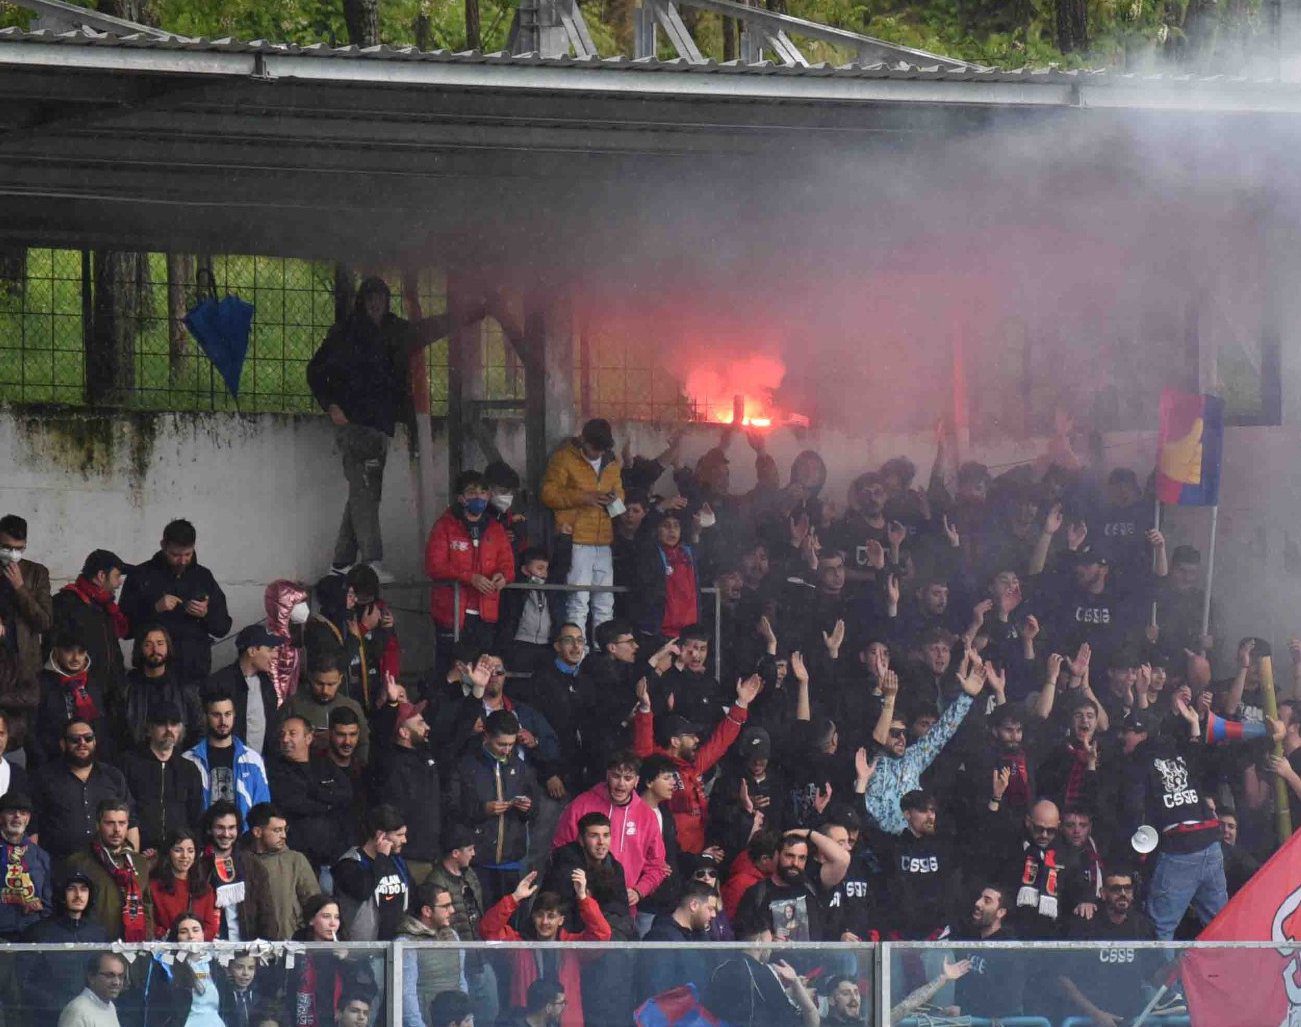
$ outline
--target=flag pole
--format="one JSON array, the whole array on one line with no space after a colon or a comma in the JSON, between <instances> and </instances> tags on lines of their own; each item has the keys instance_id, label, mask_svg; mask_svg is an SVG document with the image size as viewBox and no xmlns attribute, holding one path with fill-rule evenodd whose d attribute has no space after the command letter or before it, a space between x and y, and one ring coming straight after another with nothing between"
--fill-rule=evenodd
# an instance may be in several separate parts
<instances>
[{"instance_id":1,"label":"flag pole","mask_svg":"<svg viewBox=\"0 0 1301 1027\"><path fill-rule=\"evenodd\" d=\"M1203 638L1208 634L1209 629L1210 607L1214 568L1214 562L1217 534L1218 504L1211 507L1210 540L1207 561L1207 573L1202 611L1201 634Z\"/></svg>"},{"instance_id":2,"label":"flag pole","mask_svg":"<svg viewBox=\"0 0 1301 1027\"><path fill-rule=\"evenodd\" d=\"M1162 504L1158 495L1154 499L1154 527L1157 531L1161 531L1162 513ZM1151 605L1151 615L1150 626L1155 629L1157 626L1158 600L1154 599ZM1155 574L1158 560L1157 553L1154 549L1152 556L1152 566L1153 574Z\"/></svg>"},{"instance_id":3,"label":"flag pole","mask_svg":"<svg viewBox=\"0 0 1301 1027\"><path fill-rule=\"evenodd\" d=\"M1275 796L1275 821L1279 844L1283 844L1291 837L1293 828L1290 809L1290 789L1282 777L1274 774ZM1271 656L1261 656L1259 660L1259 677L1262 695L1262 709L1267 718L1277 720L1278 711ZM1272 751L1275 756L1284 757L1282 740L1273 742Z\"/></svg>"}]
</instances>

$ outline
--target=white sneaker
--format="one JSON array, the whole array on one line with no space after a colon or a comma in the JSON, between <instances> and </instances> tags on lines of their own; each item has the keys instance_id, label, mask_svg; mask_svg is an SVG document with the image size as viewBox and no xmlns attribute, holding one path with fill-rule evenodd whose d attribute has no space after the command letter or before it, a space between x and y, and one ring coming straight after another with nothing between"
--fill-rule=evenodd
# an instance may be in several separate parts
<instances>
[{"instance_id":1,"label":"white sneaker","mask_svg":"<svg viewBox=\"0 0 1301 1027\"><path fill-rule=\"evenodd\" d=\"M393 574L385 569L379 561L372 561L369 565L374 572L380 584L390 584L397 580Z\"/></svg>"}]
</instances>

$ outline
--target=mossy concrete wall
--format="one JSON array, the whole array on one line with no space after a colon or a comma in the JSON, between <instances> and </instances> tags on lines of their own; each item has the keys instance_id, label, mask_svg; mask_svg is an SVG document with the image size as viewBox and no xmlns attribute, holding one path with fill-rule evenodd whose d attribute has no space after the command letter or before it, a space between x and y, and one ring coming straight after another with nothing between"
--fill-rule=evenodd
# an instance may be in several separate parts
<instances>
[{"instance_id":1,"label":"mossy concrete wall","mask_svg":"<svg viewBox=\"0 0 1301 1027\"><path fill-rule=\"evenodd\" d=\"M261 618L264 584L280 576L313 583L328 567L346 492L331 427L324 418L269 415L97 414L25 409L0 411L0 512L19 512L31 522L30 552L49 567L57 585L74 577L87 551L110 547L130 562L142 561L155 552L163 525L172 517L188 517L199 530L199 558L215 571L229 598L236 628ZM1282 653L1288 636L1301 630L1301 532L1294 514L1301 499L1301 428L1288 425L1270 428L1230 428L1226 434L1223 495L1215 590L1228 640L1217 661L1226 672L1237 636L1260 633ZM897 454L911 456L924 480L933 459L933 441L924 435L860 438L836 433L776 429L767 443L784 477L799 450L817 448L829 466L825 495L841 507L853 476ZM386 565L405 582L423 582L423 540L417 518L415 476L406 438L400 431L390 451L382 510ZM424 585L390 592L398 613L408 669L427 668L432 654ZM1120 433L1106 436L1106 467L1131 466L1143 477L1153 464L1154 433ZM965 456L988 463L995 474L1044 452L1045 440L1023 440L976 446ZM1171 546L1188 541L1205 551L1209 518L1205 510L1169 510L1165 526ZM638 454L653 455L666 445L668 429L641 423L614 424L616 439L629 438ZM435 518L447 503L445 437L436 429L428 507ZM739 435L728 444L734 492L744 492L754 485L754 453ZM523 467L524 434L518 422L498 421L495 438L506 460ZM719 428L693 425L681 447L689 465L720 439ZM219 666L234 656L228 642L215 654ZM482 466L483 456L472 451L466 465ZM673 491L667 477L660 490Z\"/></svg>"},{"instance_id":2,"label":"mossy concrete wall","mask_svg":"<svg viewBox=\"0 0 1301 1027\"><path fill-rule=\"evenodd\" d=\"M346 494L332 428L324 418L271 415L94 413L26 409L0 411L0 511L22 514L30 523L29 547L34 558L48 565L57 587L75 576L86 554L94 548L110 548L128 562L141 562L155 553L164 523L183 516L197 525L199 559L214 571L227 594L236 629L261 618L265 583L281 576L312 583L327 571ZM423 545L416 516L414 476L404 433L390 449L382 510L386 564L403 580L421 580ZM422 614L402 615L413 661L426 660ZM394 591L393 604L416 611L426 606L422 588ZM435 439L436 485L444 491L447 469L441 440ZM234 656L228 642L214 654L218 667Z\"/></svg>"}]
</instances>

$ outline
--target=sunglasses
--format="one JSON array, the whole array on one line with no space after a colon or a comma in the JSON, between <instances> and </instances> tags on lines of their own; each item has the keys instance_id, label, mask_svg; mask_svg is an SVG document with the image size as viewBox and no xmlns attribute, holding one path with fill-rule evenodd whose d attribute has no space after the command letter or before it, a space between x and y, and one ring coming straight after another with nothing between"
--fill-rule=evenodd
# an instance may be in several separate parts
<instances>
[{"instance_id":1,"label":"sunglasses","mask_svg":"<svg viewBox=\"0 0 1301 1027\"><path fill-rule=\"evenodd\" d=\"M68 744L72 745L89 744L94 742L96 736L93 732L89 733L69 736L65 736L65 740Z\"/></svg>"},{"instance_id":2,"label":"sunglasses","mask_svg":"<svg viewBox=\"0 0 1301 1027\"><path fill-rule=\"evenodd\" d=\"M906 729L900 728L891 728L888 732L888 737L895 738L901 738L906 737Z\"/></svg>"}]
</instances>

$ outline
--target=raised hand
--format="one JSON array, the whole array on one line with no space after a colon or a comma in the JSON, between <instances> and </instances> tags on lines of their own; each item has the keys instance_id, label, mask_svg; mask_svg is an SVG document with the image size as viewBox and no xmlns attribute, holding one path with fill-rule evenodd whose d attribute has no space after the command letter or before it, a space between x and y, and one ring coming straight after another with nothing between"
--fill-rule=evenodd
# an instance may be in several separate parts
<instances>
[{"instance_id":1,"label":"raised hand","mask_svg":"<svg viewBox=\"0 0 1301 1027\"><path fill-rule=\"evenodd\" d=\"M581 901L587 898L588 894L588 889L587 876L585 870L581 868L577 868L572 871L570 876L575 892L577 900Z\"/></svg>"},{"instance_id":2,"label":"raised hand","mask_svg":"<svg viewBox=\"0 0 1301 1027\"><path fill-rule=\"evenodd\" d=\"M886 533L887 540L892 548L897 552L900 547L906 539L907 535L907 529L900 521L891 521L887 524Z\"/></svg>"},{"instance_id":3,"label":"raised hand","mask_svg":"<svg viewBox=\"0 0 1301 1027\"><path fill-rule=\"evenodd\" d=\"M1006 681L1006 673L996 669L993 664L988 663L984 665L985 669L985 680L995 693L1001 703L1005 699Z\"/></svg>"},{"instance_id":4,"label":"raised hand","mask_svg":"<svg viewBox=\"0 0 1301 1027\"><path fill-rule=\"evenodd\" d=\"M743 776L740 782L738 793L738 803L747 814L753 814L755 811L755 806L749 793L748 783Z\"/></svg>"},{"instance_id":5,"label":"raised hand","mask_svg":"<svg viewBox=\"0 0 1301 1027\"><path fill-rule=\"evenodd\" d=\"M807 685L809 681L809 677L802 653L798 651L793 651L790 657L790 668L793 675L798 684L803 685Z\"/></svg>"},{"instance_id":6,"label":"raised hand","mask_svg":"<svg viewBox=\"0 0 1301 1027\"><path fill-rule=\"evenodd\" d=\"M1062 527L1064 520L1062 504L1058 503L1053 506L1048 512L1045 518L1044 532L1048 534L1056 534Z\"/></svg>"},{"instance_id":7,"label":"raised hand","mask_svg":"<svg viewBox=\"0 0 1301 1027\"><path fill-rule=\"evenodd\" d=\"M814 800L814 805L815 811L819 814L823 813L831 800L833 790L830 782L825 782L825 791L820 788L816 792Z\"/></svg>"},{"instance_id":8,"label":"raised hand","mask_svg":"<svg viewBox=\"0 0 1301 1027\"><path fill-rule=\"evenodd\" d=\"M898 605L900 598L900 585L898 576L894 574L890 574L887 578L886 583L886 596L888 605L893 609L897 610Z\"/></svg>"},{"instance_id":9,"label":"raised hand","mask_svg":"<svg viewBox=\"0 0 1301 1027\"><path fill-rule=\"evenodd\" d=\"M649 711L650 707L649 691L647 680L643 675L637 682L635 688L635 694L638 701L639 708L645 711Z\"/></svg>"},{"instance_id":10,"label":"raised hand","mask_svg":"<svg viewBox=\"0 0 1301 1027\"><path fill-rule=\"evenodd\" d=\"M1067 525L1066 540L1068 549L1075 551L1082 545L1088 534L1088 528L1086 523L1082 520L1076 520Z\"/></svg>"},{"instance_id":11,"label":"raised hand","mask_svg":"<svg viewBox=\"0 0 1301 1027\"><path fill-rule=\"evenodd\" d=\"M885 563L885 551L880 542L875 539L869 539L864 546L868 567L878 570L884 569Z\"/></svg>"},{"instance_id":12,"label":"raised hand","mask_svg":"<svg viewBox=\"0 0 1301 1027\"><path fill-rule=\"evenodd\" d=\"M899 681L897 673L888 669L880 677L880 688L882 695L887 701L897 697L899 689Z\"/></svg>"},{"instance_id":13,"label":"raised hand","mask_svg":"<svg viewBox=\"0 0 1301 1027\"><path fill-rule=\"evenodd\" d=\"M988 667L980 661L978 656L971 663L969 673L964 677L960 677L959 682L963 691L973 698L980 694L984 686Z\"/></svg>"},{"instance_id":14,"label":"raised hand","mask_svg":"<svg viewBox=\"0 0 1301 1027\"><path fill-rule=\"evenodd\" d=\"M1011 773L1011 768L1006 766L994 769L992 774L991 791L993 798L1001 800L1005 793L1010 783Z\"/></svg>"},{"instance_id":15,"label":"raised hand","mask_svg":"<svg viewBox=\"0 0 1301 1027\"><path fill-rule=\"evenodd\" d=\"M1087 675L1091 659L1091 646L1086 642L1080 646L1074 659L1069 661L1069 666L1073 676L1081 678Z\"/></svg>"},{"instance_id":16,"label":"raised hand","mask_svg":"<svg viewBox=\"0 0 1301 1027\"><path fill-rule=\"evenodd\" d=\"M1061 654L1053 653L1047 657L1047 681L1054 684L1058 681L1062 664L1065 662L1064 658Z\"/></svg>"},{"instance_id":17,"label":"raised hand","mask_svg":"<svg viewBox=\"0 0 1301 1027\"><path fill-rule=\"evenodd\" d=\"M1028 615L1021 626L1021 635L1024 640L1034 641L1042 629L1035 615Z\"/></svg>"},{"instance_id":18,"label":"raised hand","mask_svg":"<svg viewBox=\"0 0 1301 1027\"><path fill-rule=\"evenodd\" d=\"M517 903L521 903L532 897L538 891L538 887L537 879L539 875L537 871L533 871L523 877L512 893Z\"/></svg>"},{"instance_id":19,"label":"raised hand","mask_svg":"<svg viewBox=\"0 0 1301 1027\"><path fill-rule=\"evenodd\" d=\"M838 619L835 624L830 634L823 630L822 635L829 654L833 659L838 657L845 635L845 623L843 619Z\"/></svg>"},{"instance_id":20,"label":"raised hand","mask_svg":"<svg viewBox=\"0 0 1301 1027\"><path fill-rule=\"evenodd\" d=\"M1250 669L1256 642L1254 638L1250 638L1243 641L1239 646L1237 652L1237 663L1239 668L1245 670Z\"/></svg>"},{"instance_id":21,"label":"raised hand","mask_svg":"<svg viewBox=\"0 0 1301 1027\"><path fill-rule=\"evenodd\" d=\"M977 634L984 623L985 617L994 608L994 601L990 597L975 604L972 610L972 619L968 629L968 634L973 637Z\"/></svg>"},{"instance_id":22,"label":"raised hand","mask_svg":"<svg viewBox=\"0 0 1301 1027\"><path fill-rule=\"evenodd\" d=\"M954 548L958 548L961 542L959 530L950 521L946 513L942 518L942 527L950 546Z\"/></svg>"},{"instance_id":23,"label":"raised hand","mask_svg":"<svg viewBox=\"0 0 1301 1027\"><path fill-rule=\"evenodd\" d=\"M469 672L474 698L481 698L492 675L492 663L489 657L481 655Z\"/></svg>"},{"instance_id":24,"label":"raised hand","mask_svg":"<svg viewBox=\"0 0 1301 1027\"><path fill-rule=\"evenodd\" d=\"M757 674L738 681L736 690L737 694L737 705L743 709L748 707L760 693L763 687L762 678Z\"/></svg>"},{"instance_id":25,"label":"raised hand","mask_svg":"<svg viewBox=\"0 0 1301 1027\"><path fill-rule=\"evenodd\" d=\"M760 617L757 628L759 635L771 646L776 646L777 639L768 617L765 615Z\"/></svg>"},{"instance_id":26,"label":"raised hand","mask_svg":"<svg viewBox=\"0 0 1301 1027\"><path fill-rule=\"evenodd\" d=\"M942 974L948 981L956 981L967 974L972 969L972 963L970 959L965 959L955 962L951 961L947 956L943 959Z\"/></svg>"}]
</instances>

